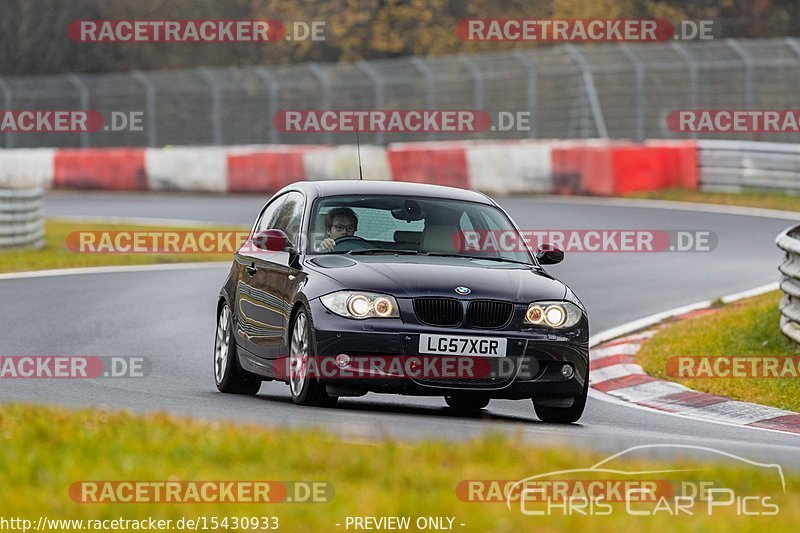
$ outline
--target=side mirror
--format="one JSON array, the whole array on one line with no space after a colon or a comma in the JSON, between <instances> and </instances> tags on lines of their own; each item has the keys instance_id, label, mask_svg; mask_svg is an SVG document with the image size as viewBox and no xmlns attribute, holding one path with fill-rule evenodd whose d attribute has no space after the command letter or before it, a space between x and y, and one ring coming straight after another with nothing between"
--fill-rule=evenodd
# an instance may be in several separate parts
<instances>
[{"instance_id":1,"label":"side mirror","mask_svg":"<svg viewBox=\"0 0 800 533\"><path fill-rule=\"evenodd\" d=\"M289 243L287 235L282 230L274 229L270 229L257 232L252 239L253 246L258 249L270 252L280 252L287 251L287 247Z\"/></svg>"},{"instance_id":2,"label":"side mirror","mask_svg":"<svg viewBox=\"0 0 800 533\"><path fill-rule=\"evenodd\" d=\"M538 246L535 256L538 262L543 265L550 265L560 263L564 258L564 252L551 243L543 243Z\"/></svg>"}]
</instances>

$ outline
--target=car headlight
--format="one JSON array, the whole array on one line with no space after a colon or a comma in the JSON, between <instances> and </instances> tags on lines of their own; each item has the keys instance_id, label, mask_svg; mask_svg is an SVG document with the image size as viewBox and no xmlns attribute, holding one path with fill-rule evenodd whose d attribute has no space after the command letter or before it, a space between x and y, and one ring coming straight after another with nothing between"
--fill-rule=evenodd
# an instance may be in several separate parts
<instances>
[{"instance_id":1,"label":"car headlight","mask_svg":"<svg viewBox=\"0 0 800 533\"><path fill-rule=\"evenodd\" d=\"M337 315L348 318L360 319L373 318L399 318L399 311L397 303L394 297L387 295L358 291L339 291L320 297L321 301L326 308Z\"/></svg>"},{"instance_id":2,"label":"car headlight","mask_svg":"<svg viewBox=\"0 0 800 533\"><path fill-rule=\"evenodd\" d=\"M525 323L535 325L544 325L556 329L565 329L574 326L581 319L582 313L581 309L573 303L564 301L542 301L529 304L525 317Z\"/></svg>"}]
</instances>

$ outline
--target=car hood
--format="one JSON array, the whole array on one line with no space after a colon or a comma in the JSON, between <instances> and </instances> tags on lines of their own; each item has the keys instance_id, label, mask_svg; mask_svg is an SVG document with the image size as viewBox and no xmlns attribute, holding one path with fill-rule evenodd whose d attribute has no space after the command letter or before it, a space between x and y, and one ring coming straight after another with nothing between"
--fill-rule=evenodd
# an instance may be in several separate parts
<instances>
[{"instance_id":1,"label":"car hood","mask_svg":"<svg viewBox=\"0 0 800 533\"><path fill-rule=\"evenodd\" d=\"M323 274L341 284L342 288L387 293L399 297L439 296L496 299L525 303L537 299L562 300L566 293L566 285L548 275L544 271L520 265L458 258L407 256L388 256L348 257L331 255L314 257L305 261L307 268ZM455 287L468 287L472 293L466 296L459 296L455 291Z\"/></svg>"}]
</instances>

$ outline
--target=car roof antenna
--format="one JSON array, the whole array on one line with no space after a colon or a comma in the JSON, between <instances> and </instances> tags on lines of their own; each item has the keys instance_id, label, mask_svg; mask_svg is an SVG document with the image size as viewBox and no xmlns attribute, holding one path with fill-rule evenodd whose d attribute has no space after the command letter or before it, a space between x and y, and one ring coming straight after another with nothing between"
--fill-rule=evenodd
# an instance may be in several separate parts
<instances>
[{"instance_id":1,"label":"car roof antenna","mask_svg":"<svg viewBox=\"0 0 800 533\"><path fill-rule=\"evenodd\" d=\"M355 129L356 140L357 142L358 165L359 171L359 180L362 181L363 179L363 174L361 160L360 149L359 134L357 126Z\"/></svg>"}]
</instances>

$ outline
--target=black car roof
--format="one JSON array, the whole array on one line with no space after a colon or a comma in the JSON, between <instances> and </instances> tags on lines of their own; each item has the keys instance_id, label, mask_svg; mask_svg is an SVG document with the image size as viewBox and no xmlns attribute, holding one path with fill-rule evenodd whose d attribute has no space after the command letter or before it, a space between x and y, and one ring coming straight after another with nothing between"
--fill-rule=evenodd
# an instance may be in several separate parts
<instances>
[{"instance_id":1,"label":"black car roof","mask_svg":"<svg viewBox=\"0 0 800 533\"><path fill-rule=\"evenodd\" d=\"M358 180L327 180L323 181L305 181L293 183L281 190L298 189L304 191L308 196L317 197L344 195L384 195L417 196L440 198L477 202L491 205L492 201L482 193L465 189L429 184L396 181Z\"/></svg>"}]
</instances>

